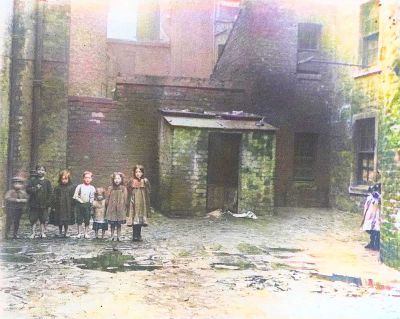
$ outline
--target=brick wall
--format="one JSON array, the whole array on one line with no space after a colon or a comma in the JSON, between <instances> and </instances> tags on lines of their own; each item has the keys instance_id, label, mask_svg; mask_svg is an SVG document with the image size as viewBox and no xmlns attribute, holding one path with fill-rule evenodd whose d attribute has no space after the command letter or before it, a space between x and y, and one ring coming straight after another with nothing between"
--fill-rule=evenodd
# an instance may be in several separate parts
<instances>
[{"instance_id":1,"label":"brick wall","mask_svg":"<svg viewBox=\"0 0 400 319\"><path fill-rule=\"evenodd\" d=\"M89 169L93 171L95 175L94 183L99 186L107 186L109 182L109 175L116 170L120 170L130 176L133 165L140 163L146 167L146 174L153 185L153 200L157 199L159 181L158 162L158 134L159 108L169 108L182 109L199 108L207 110L217 110L226 111L243 109L243 91L224 88L222 84L196 79L179 79L148 77L137 77L135 82L126 80L118 84L115 94L116 102L110 99L81 97L70 97L69 103L67 165L73 170L76 180L84 170Z\"/></svg>"},{"instance_id":2,"label":"brick wall","mask_svg":"<svg viewBox=\"0 0 400 319\"><path fill-rule=\"evenodd\" d=\"M318 5L314 2L306 6L304 2L294 3L290 1L247 1L240 14L226 45L225 49L214 70L213 77L222 80L229 79L246 88L249 104L246 108L255 113L264 115L266 121L279 128L277 133L276 164L276 178L275 199L278 206L294 205L299 206L328 206L329 180L329 109L333 104L334 91L331 68L322 64L318 75L296 73L297 65L297 45L298 23L303 22L318 23L322 25L321 49L317 58L329 60L332 56L332 48L334 44L333 25L335 11L332 7ZM302 132L318 133L318 150L314 169L316 173L314 181L298 183L293 177L294 134ZM304 189L308 189L305 197Z\"/></svg>"},{"instance_id":3,"label":"brick wall","mask_svg":"<svg viewBox=\"0 0 400 319\"><path fill-rule=\"evenodd\" d=\"M161 204L162 211L174 216L202 216L206 213L207 193L207 176L208 142L208 131L191 128L172 128L172 146L170 150L171 162L171 168L170 172L165 172L166 175L160 175L161 183L167 187L160 189L163 200ZM168 147L168 144L164 146Z\"/></svg>"},{"instance_id":4,"label":"brick wall","mask_svg":"<svg viewBox=\"0 0 400 319\"><path fill-rule=\"evenodd\" d=\"M38 162L44 165L48 168L47 177L55 182L58 178L59 171L66 168L67 137L68 101L68 66L70 10L69 0L58 0L44 6L43 37L42 87L41 88L41 101L39 109L38 133Z\"/></svg>"},{"instance_id":5,"label":"brick wall","mask_svg":"<svg viewBox=\"0 0 400 319\"><path fill-rule=\"evenodd\" d=\"M398 221L400 221L399 176L399 167L394 159L395 151L400 148L400 140L398 131L396 127L400 120L399 115L400 104L398 95L400 84L400 79L396 71L400 61L398 36L399 32L399 24L392 19L400 12L400 5L394 1L388 1L379 3L379 38L378 59L375 66L354 69L350 74L341 73L337 80L337 88L341 95L337 95L338 101L337 107L331 109L332 137L332 158L331 199L334 206L346 210L353 210L361 214L365 196L349 196L348 186L355 188L359 187L356 174L355 131L354 120L361 116L375 116L377 153L375 166L381 173L382 193L383 197L382 202L381 247L380 257L383 262L393 267L400 268L400 242ZM350 59L354 62L361 62L360 50L358 43L360 39L360 6L355 4L338 25L338 33L346 32L347 36L340 39L339 44L338 56L342 59Z\"/></svg>"},{"instance_id":6,"label":"brick wall","mask_svg":"<svg viewBox=\"0 0 400 319\"><path fill-rule=\"evenodd\" d=\"M239 212L250 210L254 212L258 215L262 215L273 214L275 205L274 199L275 175L275 135L256 132L251 132L242 135L241 156L240 165L240 183L238 207Z\"/></svg>"},{"instance_id":7,"label":"brick wall","mask_svg":"<svg viewBox=\"0 0 400 319\"><path fill-rule=\"evenodd\" d=\"M160 177L160 186L161 210L169 215L178 216L204 216L207 212L208 183L209 139L210 133L227 131L194 128L172 127L162 119L161 124L160 157L161 164ZM252 211L259 215L273 214L274 208L275 139L273 134L245 131L247 132L235 132L241 134L240 154L239 161L238 212Z\"/></svg>"},{"instance_id":8,"label":"brick wall","mask_svg":"<svg viewBox=\"0 0 400 319\"><path fill-rule=\"evenodd\" d=\"M87 96L105 97L107 92L107 23L108 1L88 0L83 1L79 0L71 0L70 46L69 77L69 95L74 96L78 95Z\"/></svg>"}]
</instances>

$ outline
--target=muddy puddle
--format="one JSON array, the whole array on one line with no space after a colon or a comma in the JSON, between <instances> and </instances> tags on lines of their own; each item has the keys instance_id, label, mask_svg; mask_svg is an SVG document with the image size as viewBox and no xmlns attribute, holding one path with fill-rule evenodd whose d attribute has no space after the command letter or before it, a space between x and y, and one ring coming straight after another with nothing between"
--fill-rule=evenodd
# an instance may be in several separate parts
<instances>
[{"instance_id":1,"label":"muddy puddle","mask_svg":"<svg viewBox=\"0 0 400 319\"><path fill-rule=\"evenodd\" d=\"M162 268L162 265L156 265L153 261L149 260L141 261L140 262L136 261L134 257L129 255L124 255L119 252L107 252L94 257L73 259L73 264L82 269L95 270L104 271L114 273L118 272L137 271L151 271Z\"/></svg>"},{"instance_id":2,"label":"muddy puddle","mask_svg":"<svg viewBox=\"0 0 400 319\"><path fill-rule=\"evenodd\" d=\"M15 254L0 253L0 262L9 263L32 263L35 261L34 259L23 255Z\"/></svg>"}]
</instances>

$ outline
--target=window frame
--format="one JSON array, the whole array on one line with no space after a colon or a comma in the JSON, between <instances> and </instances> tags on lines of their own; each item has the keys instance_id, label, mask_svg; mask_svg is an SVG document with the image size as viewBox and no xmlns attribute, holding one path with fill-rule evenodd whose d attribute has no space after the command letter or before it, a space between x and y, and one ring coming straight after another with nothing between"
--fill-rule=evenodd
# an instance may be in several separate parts
<instances>
[{"instance_id":1,"label":"window frame","mask_svg":"<svg viewBox=\"0 0 400 319\"><path fill-rule=\"evenodd\" d=\"M379 59L379 22L380 12L379 7L374 0L365 3L360 6L360 48L359 53L361 65L365 68L373 66L377 64Z\"/></svg>"},{"instance_id":2,"label":"window frame","mask_svg":"<svg viewBox=\"0 0 400 319\"><path fill-rule=\"evenodd\" d=\"M319 75L321 72L320 68L320 64L311 61L299 64L298 62L306 59L310 57L319 57L321 49L322 31L322 24L309 22L302 22L297 24L297 62L296 73L301 74L310 74Z\"/></svg>"},{"instance_id":3,"label":"window frame","mask_svg":"<svg viewBox=\"0 0 400 319\"><path fill-rule=\"evenodd\" d=\"M317 162L318 148L319 134L311 132L297 132L294 134L293 159L293 181L314 181L316 177L315 174L315 170ZM311 154L304 154L300 151L304 150L304 146L308 143L307 147L311 148ZM309 170L310 174L304 174L304 172ZM305 166L304 163L308 163ZM303 173L298 173L302 171Z\"/></svg>"},{"instance_id":4,"label":"window frame","mask_svg":"<svg viewBox=\"0 0 400 319\"><path fill-rule=\"evenodd\" d=\"M353 116L353 137L354 159L353 184L360 185L370 185L373 181L373 174L377 169L377 147L378 125L376 112L369 113L362 113ZM366 135L365 133L369 129L364 129L369 127L372 122L373 126ZM365 139L370 137L371 141L361 140L363 135ZM366 169L367 175L367 180L364 179L364 173ZM365 160L367 161L367 166L362 162ZM372 166L370 163L372 160Z\"/></svg>"}]
</instances>

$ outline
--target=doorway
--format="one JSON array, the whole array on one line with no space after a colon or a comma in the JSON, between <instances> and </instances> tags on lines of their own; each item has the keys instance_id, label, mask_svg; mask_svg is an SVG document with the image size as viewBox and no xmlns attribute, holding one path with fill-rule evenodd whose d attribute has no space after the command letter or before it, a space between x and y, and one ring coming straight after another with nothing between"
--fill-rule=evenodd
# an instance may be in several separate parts
<instances>
[{"instance_id":1,"label":"doorway","mask_svg":"<svg viewBox=\"0 0 400 319\"><path fill-rule=\"evenodd\" d=\"M233 212L237 212L238 196L239 174L240 145L241 139L241 134L233 133L209 133L208 158L207 198L207 211L212 211L218 209L229 210Z\"/></svg>"}]
</instances>

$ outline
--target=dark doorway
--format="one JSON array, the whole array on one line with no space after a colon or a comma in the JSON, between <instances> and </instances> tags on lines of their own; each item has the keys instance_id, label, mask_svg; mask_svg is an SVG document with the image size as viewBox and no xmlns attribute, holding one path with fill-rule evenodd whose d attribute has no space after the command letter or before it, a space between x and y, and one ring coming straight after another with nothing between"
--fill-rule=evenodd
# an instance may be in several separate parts
<instances>
[{"instance_id":1,"label":"dark doorway","mask_svg":"<svg viewBox=\"0 0 400 319\"><path fill-rule=\"evenodd\" d=\"M209 136L208 159L208 173L207 196L207 210L210 211L217 209L228 209L233 212L237 212L237 207L239 172L239 158L240 150L241 134L217 133L210 133Z\"/></svg>"}]
</instances>

